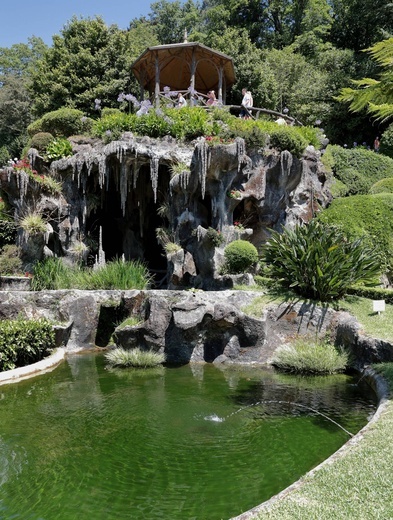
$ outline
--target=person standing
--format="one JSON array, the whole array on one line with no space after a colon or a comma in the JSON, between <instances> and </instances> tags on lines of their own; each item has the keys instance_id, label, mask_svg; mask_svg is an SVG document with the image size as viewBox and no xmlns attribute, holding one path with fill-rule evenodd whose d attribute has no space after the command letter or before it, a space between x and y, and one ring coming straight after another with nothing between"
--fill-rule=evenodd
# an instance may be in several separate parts
<instances>
[{"instance_id":1,"label":"person standing","mask_svg":"<svg viewBox=\"0 0 393 520\"><path fill-rule=\"evenodd\" d=\"M249 110L253 105L253 100L251 92L249 91L245 88L243 88L242 91L243 98L241 104L243 108L242 109L240 113L240 117L244 119L250 119L251 117L251 111Z\"/></svg>"},{"instance_id":2,"label":"person standing","mask_svg":"<svg viewBox=\"0 0 393 520\"><path fill-rule=\"evenodd\" d=\"M373 146L374 152L378 153L379 152L380 144L379 136L375 136L377 137L375 138Z\"/></svg>"}]
</instances>

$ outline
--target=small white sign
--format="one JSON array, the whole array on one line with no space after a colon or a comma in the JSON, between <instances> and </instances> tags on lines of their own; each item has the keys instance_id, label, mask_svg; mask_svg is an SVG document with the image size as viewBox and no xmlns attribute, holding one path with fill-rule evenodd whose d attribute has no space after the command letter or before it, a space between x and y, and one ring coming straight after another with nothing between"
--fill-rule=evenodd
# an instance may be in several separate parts
<instances>
[{"instance_id":1,"label":"small white sign","mask_svg":"<svg viewBox=\"0 0 393 520\"><path fill-rule=\"evenodd\" d=\"M382 311L385 311L385 300L375 300L377 301L373 301L373 311L378 313Z\"/></svg>"}]
</instances>

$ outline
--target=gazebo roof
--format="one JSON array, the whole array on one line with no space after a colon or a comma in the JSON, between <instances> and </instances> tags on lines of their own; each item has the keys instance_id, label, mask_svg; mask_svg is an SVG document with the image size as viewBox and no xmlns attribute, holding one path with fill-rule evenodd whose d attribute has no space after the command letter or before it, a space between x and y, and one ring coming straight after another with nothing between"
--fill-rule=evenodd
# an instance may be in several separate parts
<instances>
[{"instance_id":1,"label":"gazebo roof","mask_svg":"<svg viewBox=\"0 0 393 520\"><path fill-rule=\"evenodd\" d=\"M195 63L195 81L194 88L201 92L216 88L219 83L219 72L221 68L226 89L235 82L235 76L232 58L222 53L196 42L186 42L175 44L162 45L147 48L132 65L131 69L141 85L150 92L155 92L156 66L158 62L160 90L167 86L174 90L186 90L190 85L192 63Z\"/></svg>"}]
</instances>

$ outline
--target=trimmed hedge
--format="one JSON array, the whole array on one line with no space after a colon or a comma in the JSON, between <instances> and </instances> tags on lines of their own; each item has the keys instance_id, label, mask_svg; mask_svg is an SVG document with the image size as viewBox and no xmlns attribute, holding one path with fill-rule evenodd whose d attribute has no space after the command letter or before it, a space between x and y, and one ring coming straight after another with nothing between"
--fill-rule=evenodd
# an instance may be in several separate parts
<instances>
[{"instance_id":1,"label":"trimmed hedge","mask_svg":"<svg viewBox=\"0 0 393 520\"><path fill-rule=\"evenodd\" d=\"M393 193L393 177L389 178L383 179L377 182L371 187L369 192L370 194L389 193Z\"/></svg>"},{"instance_id":2,"label":"trimmed hedge","mask_svg":"<svg viewBox=\"0 0 393 520\"><path fill-rule=\"evenodd\" d=\"M389 275L393 270L393 194L382 193L374 195L358 195L334 200L331 205L317 216L318 220L327 224L338 226L351 239L356 239L362 237L366 244L374 250L377 251L381 258L382 269Z\"/></svg>"},{"instance_id":3,"label":"trimmed hedge","mask_svg":"<svg viewBox=\"0 0 393 520\"><path fill-rule=\"evenodd\" d=\"M382 135L381 140L380 149L380 153L388 156L392 158L393 158L393 124L390 124L389 126Z\"/></svg>"},{"instance_id":4,"label":"trimmed hedge","mask_svg":"<svg viewBox=\"0 0 393 520\"><path fill-rule=\"evenodd\" d=\"M347 189L346 195L367 194L372 186L378 181L386 178L393 177L393 160L389 157L361 148L346 149L336 145L329 145L323 157L323 162L329 169L331 168L335 176L346 185Z\"/></svg>"},{"instance_id":5,"label":"trimmed hedge","mask_svg":"<svg viewBox=\"0 0 393 520\"><path fill-rule=\"evenodd\" d=\"M15 320L0 320L0 371L8 370L28 365L41 360L50 353L51 349L55 348L55 334L52 326L48 319L43 318L36 320L19 319Z\"/></svg>"}]
</instances>

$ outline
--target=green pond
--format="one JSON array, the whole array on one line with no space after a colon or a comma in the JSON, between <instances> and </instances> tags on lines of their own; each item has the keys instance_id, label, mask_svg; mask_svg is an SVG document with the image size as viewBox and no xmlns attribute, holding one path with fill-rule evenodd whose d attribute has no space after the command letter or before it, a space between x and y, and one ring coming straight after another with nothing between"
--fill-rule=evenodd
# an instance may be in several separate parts
<instances>
[{"instance_id":1,"label":"green pond","mask_svg":"<svg viewBox=\"0 0 393 520\"><path fill-rule=\"evenodd\" d=\"M266 500L296 480L335 451L365 424L376 409L376 397L364 381L348 375L308 378L282 375L268 369L252 368L221 368L211 365L194 365L145 371L107 369L102 354L73 355L52 372L15 384L0 387L0 518L30 520L118 520L122 519L153 520L211 520L228 519Z\"/></svg>"}]
</instances>

